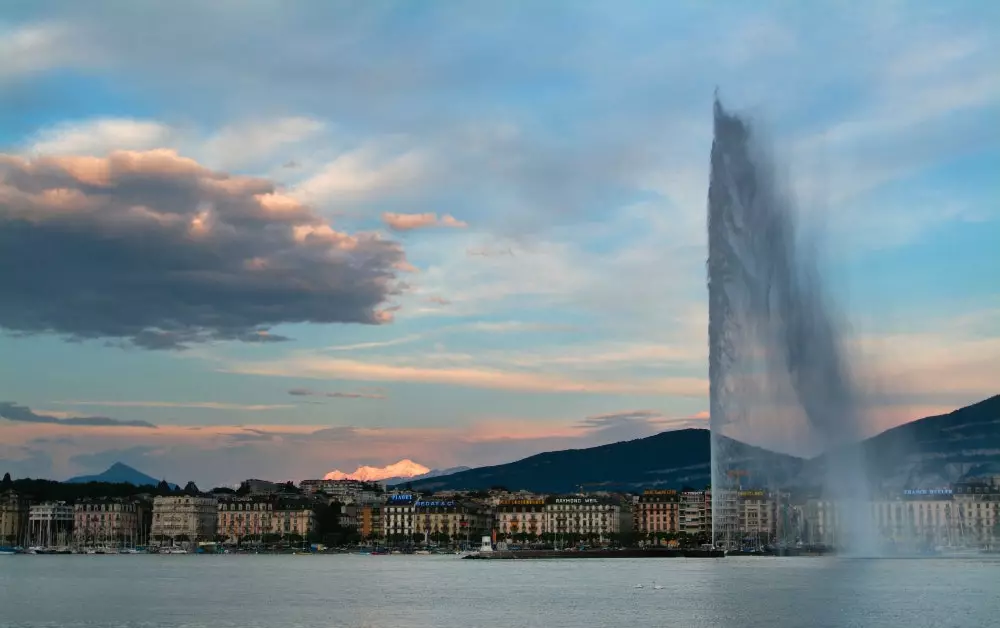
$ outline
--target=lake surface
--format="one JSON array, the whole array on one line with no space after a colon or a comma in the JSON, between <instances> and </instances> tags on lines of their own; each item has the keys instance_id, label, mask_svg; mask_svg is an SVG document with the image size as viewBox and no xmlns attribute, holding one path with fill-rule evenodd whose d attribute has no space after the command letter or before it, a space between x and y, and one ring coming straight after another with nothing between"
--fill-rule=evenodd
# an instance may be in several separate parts
<instances>
[{"instance_id":1,"label":"lake surface","mask_svg":"<svg viewBox=\"0 0 1000 628\"><path fill-rule=\"evenodd\" d=\"M303 627L343 628L607 627L762 628L983 627L1000 625L1000 561L991 559L859 560L824 558L773 558L498 561L465 561L449 556L16 556L0 557L0 627L187 627L254 628ZM653 580L664 589L652 589Z\"/></svg>"}]
</instances>

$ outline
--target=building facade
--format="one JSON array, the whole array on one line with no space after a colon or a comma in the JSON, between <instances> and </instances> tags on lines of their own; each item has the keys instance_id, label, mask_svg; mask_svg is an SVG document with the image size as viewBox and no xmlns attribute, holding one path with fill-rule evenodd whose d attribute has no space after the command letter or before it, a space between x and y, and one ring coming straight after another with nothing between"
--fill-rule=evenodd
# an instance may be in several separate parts
<instances>
[{"instance_id":1,"label":"building facade","mask_svg":"<svg viewBox=\"0 0 1000 628\"><path fill-rule=\"evenodd\" d=\"M29 504L27 499L12 491L0 492L0 545L9 545L13 546L20 545L26 537L29 517Z\"/></svg>"},{"instance_id":2,"label":"building facade","mask_svg":"<svg viewBox=\"0 0 1000 628\"><path fill-rule=\"evenodd\" d=\"M957 483L951 487L907 489L895 497L878 499L865 504L838 503L830 500L810 499L803 508L803 541L835 547L847 543L849 531L844 520L846 508L865 508L881 549L889 551L921 551L954 548L975 548L990 549L1000 547L1000 477Z\"/></svg>"},{"instance_id":3,"label":"building facade","mask_svg":"<svg viewBox=\"0 0 1000 628\"><path fill-rule=\"evenodd\" d=\"M74 520L74 507L62 501L51 501L38 504L34 504L29 507L28 532L29 545L48 546L66 546L71 542Z\"/></svg>"},{"instance_id":4,"label":"building facade","mask_svg":"<svg viewBox=\"0 0 1000 628\"><path fill-rule=\"evenodd\" d=\"M75 545L86 547L110 546L114 547L143 545L148 541L149 531L150 511L147 502L124 499L98 499L84 501L74 505L73 541Z\"/></svg>"},{"instance_id":5,"label":"building facade","mask_svg":"<svg viewBox=\"0 0 1000 628\"><path fill-rule=\"evenodd\" d=\"M317 519L311 504L301 503L294 503L278 504L273 512L271 533L281 536L299 536L305 538L317 530Z\"/></svg>"},{"instance_id":6,"label":"building facade","mask_svg":"<svg viewBox=\"0 0 1000 628\"><path fill-rule=\"evenodd\" d=\"M173 544L187 542L195 543L213 541L218 529L218 506L216 498L212 497L186 496L156 496L153 503L153 518L151 532L152 543L163 544Z\"/></svg>"},{"instance_id":7,"label":"building facade","mask_svg":"<svg viewBox=\"0 0 1000 628\"><path fill-rule=\"evenodd\" d=\"M414 505L417 499L411 494L396 494L388 496L382 510L382 528L383 537L389 541L411 539L414 532Z\"/></svg>"},{"instance_id":8,"label":"building facade","mask_svg":"<svg viewBox=\"0 0 1000 628\"><path fill-rule=\"evenodd\" d=\"M777 537L776 501L773 495L763 490L741 490L738 494L738 526L742 536L743 548L753 550L758 550L774 541Z\"/></svg>"},{"instance_id":9,"label":"building facade","mask_svg":"<svg viewBox=\"0 0 1000 628\"><path fill-rule=\"evenodd\" d=\"M273 500L267 499L261 499L249 497L238 497L220 500L217 506L217 520L216 535L228 543L239 543L245 540L262 539L263 535L272 533L274 508Z\"/></svg>"},{"instance_id":10,"label":"building facade","mask_svg":"<svg viewBox=\"0 0 1000 628\"><path fill-rule=\"evenodd\" d=\"M645 490L633 506L633 528L639 534L646 537L661 539L667 535L675 534L679 531L680 517L680 497L676 490Z\"/></svg>"},{"instance_id":11,"label":"building facade","mask_svg":"<svg viewBox=\"0 0 1000 628\"><path fill-rule=\"evenodd\" d=\"M704 491L684 491L680 493L678 531L693 536L705 535L712 536L712 494L710 490Z\"/></svg>"},{"instance_id":12,"label":"building facade","mask_svg":"<svg viewBox=\"0 0 1000 628\"><path fill-rule=\"evenodd\" d=\"M547 532L545 510L545 499L541 497L518 497L499 500L495 507L495 527L499 537L509 540L534 540L539 539Z\"/></svg>"},{"instance_id":13,"label":"building facade","mask_svg":"<svg viewBox=\"0 0 1000 628\"><path fill-rule=\"evenodd\" d=\"M381 537L383 529L382 524L382 515L383 505L375 503L368 503L360 506L358 517L358 529L362 539L367 540L372 540Z\"/></svg>"},{"instance_id":14,"label":"building facade","mask_svg":"<svg viewBox=\"0 0 1000 628\"><path fill-rule=\"evenodd\" d=\"M630 531L632 527L632 515L628 508L620 499L610 497L572 496L551 496L545 502L545 525L549 534L555 535L557 542L566 537L591 540L603 543L609 541L613 535Z\"/></svg>"},{"instance_id":15,"label":"building facade","mask_svg":"<svg viewBox=\"0 0 1000 628\"><path fill-rule=\"evenodd\" d=\"M491 534L492 528L492 519L479 505L471 502L458 500L422 499L415 502L413 508L413 536L423 536L423 542L442 544L460 542L471 543Z\"/></svg>"}]
</instances>

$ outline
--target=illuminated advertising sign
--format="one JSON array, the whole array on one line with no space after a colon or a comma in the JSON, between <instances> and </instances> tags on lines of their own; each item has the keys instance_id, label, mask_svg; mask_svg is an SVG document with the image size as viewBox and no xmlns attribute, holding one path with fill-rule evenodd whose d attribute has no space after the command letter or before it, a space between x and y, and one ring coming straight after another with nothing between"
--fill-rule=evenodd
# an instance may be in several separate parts
<instances>
[{"instance_id":1,"label":"illuminated advertising sign","mask_svg":"<svg viewBox=\"0 0 1000 628\"><path fill-rule=\"evenodd\" d=\"M903 491L903 494L907 496L945 495L952 495L953 493L952 489L948 488L941 488L937 489L907 489Z\"/></svg>"},{"instance_id":2,"label":"illuminated advertising sign","mask_svg":"<svg viewBox=\"0 0 1000 628\"><path fill-rule=\"evenodd\" d=\"M739 492L739 496L744 498L763 497L765 496L765 492L762 490L745 490Z\"/></svg>"},{"instance_id":3,"label":"illuminated advertising sign","mask_svg":"<svg viewBox=\"0 0 1000 628\"><path fill-rule=\"evenodd\" d=\"M555 504L598 504L600 501L596 498L556 498L554 501Z\"/></svg>"},{"instance_id":4,"label":"illuminated advertising sign","mask_svg":"<svg viewBox=\"0 0 1000 628\"><path fill-rule=\"evenodd\" d=\"M505 506L528 505L544 505L544 499L514 499L512 500L504 500L499 502L499 505Z\"/></svg>"},{"instance_id":5,"label":"illuminated advertising sign","mask_svg":"<svg viewBox=\"0 0 1000 628\"><path fill-rule=\"evenodd\" d=\"M643 492L644 495L677 495L677 490L655 489L648 489Z\"/></svg>"},{"instance_id":6,"label":"illuminated advertising sign","mask_svg":"<svg viewBox=\"0 0 1000 628\"><path fill-rule=\"evenodd\" d=\"M389 496L388 501L390 503L408 503L413 501L414 497L413 495L403 494Z\"/></svg>"},{"instance_id":7,"label":"illuminated advertising sign","mask_svg":"<svg viewBox=\"0 0 1000 628\"><path fill-rule=\"evenodd\" d=\"M454 507L457 503L454 501L430 500L426 501L421 500L416 502L415 506L419 508L422 507L429 508L450 507Z\"/></svg>"}]
</instances>

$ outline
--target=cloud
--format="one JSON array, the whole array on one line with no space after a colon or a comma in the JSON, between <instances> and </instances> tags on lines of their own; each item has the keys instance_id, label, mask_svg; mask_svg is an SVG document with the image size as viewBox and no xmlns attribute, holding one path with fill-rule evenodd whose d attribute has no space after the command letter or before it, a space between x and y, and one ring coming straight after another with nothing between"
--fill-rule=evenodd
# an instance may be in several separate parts
<instances>
[{"instance_id":1,"label":"cloud","mask_svg":"<svg viewBox=\"0 0 1000 628\"><path fill-rule=\"evenodd\" d=\"M408 231L432 227L464 228L468 226L466 222L461 221L448 214L444 214L440 218L434 213L406 214L386 212L382 214L382 219L386 226L395 231Z\"/></svg>"},{"instance_id":2,"label":"cloud","mask_svg":"<svg viewBox=\"0 0 1000 628\"><path fill-rule=\"evenodd\" d=\"M77 339L100 338L123 341L148 349L176 348L210 340L271 342L285 339L266 330L281 323L384 323L391 319L379 306L398 290L393 266L406 260L401 247L374 234L339 232L297 201L277 193L270 181L215 172L167 150L144 152L116 152L107 157L39 157L31 160L0 154L0 320L0 327L19 334L54 333Z\"/></svg>"},{"instance_id":3,"label":"cloud","mask_svg":"<svg viewBox=\"0 0 1000 628\"><path fill-rule=\"evenodd\" d=\"M304 388L296 388L288 390L288 395L299 396L315 396L329 398L362 399L373 399L382 400L387 398L385 394L368 392L319 392Z\"/></svg>"},{"instance_id":4,"label":"cloud","mask_svg":"<svg viewBox=\"0 0 1000 628\"><path fill-rule=\"evenodd\" d=\"M155 428L153 424L143 421L125 421L99 416L72 416L64 418L59 418L42 413L33 411L29 408L12 402L0 402L0 418L14 422L52 424L66 426L93 427L109 427L113 426Z\"/></svg>"},{"instance_id":5,"label":"cloud","mask_svg":"<svg viewBox=\"0 0 1000 628\"><path fill-rule=\"evenodd\" d=\"M232 411L263 411L293 408L295 405L281 404L243 404L219 402L180 402L158 401L92 401L69 400L53 402L60 405L83 406L122 407L189 409L202 409Z\"/></svg>"},{"instance_id":6,"label":"cloud","mask_svg":"<svg viewBox=\"0 0 1000 628\"><path fill-rule=\"evenodd\" d=\"M96 61L94 48L81 40L77 31L57 23L36 23L20 25L16 28L6 29L0 23L0 59L5 60L0 66L0 84L16 79L30 77L60 67L78 67L91 65Z\"/></svg>"},{"instance_id":7,"label":"cloud","mask_svg":"<svg viewBox=\"0 0 1000 628\"><path fill-rule=\"evenodd\" d=\"M65 122L43 129L34 136L28 148L31 153L37 155L96 155L103 156L115 150L148 150L163 146L171 136L172 130L167 126L157 122L123 118L99 118L82 122Z\"/></svg>"},{"instance_id":8,"label":"cloud","mask_svg":"<svg viewBox=\"0 0 1000 628\"><path fill-rule=\"evenodd\" d=\"M424 177L429 166L427 156L417 150L391 154L388 148L376 141L352 151L343 153L330 162L320 167L316 173L295 186L294 195L305 202L321 206L333 202L352 200L380 198L400 193L405 189L411 189Z\"/></svg>"},{"instance_id":9,"label":"cloud","mask_svg":"<svg viewBox=\"0 0 1000 628\"><path fill-rule=\"evenodd\" d=\"M285 117L272 120L253 120L226 126L208 138L199 148L199 153L205 161L217 167L228 169L238 169L261 162L280 150L316 137L326 129L326 124L319 120L307 117ZM294 168L299 166L293 161L284 163L283 168Z\"/></svg>"},{"instance_id":10,"label":"cloud","mask_svg":"<svg viewBox=\"0 0 1000 628\"><path fill-rule=\"evenodd\" d=\"M667 377L652 379L607 379L575 377L553 373L522 370L504 370L482 366L458 367L432 367L329 358L318 356L302 356L268 361L234 363L223 370L229 372L267 376L366 381L392 381L450 385L477 388L552 393L569 392L615 394L665 394L681 396L702 396L707 394L707 383L703 378L687 377Z\"/></svg>"}]
</instances>

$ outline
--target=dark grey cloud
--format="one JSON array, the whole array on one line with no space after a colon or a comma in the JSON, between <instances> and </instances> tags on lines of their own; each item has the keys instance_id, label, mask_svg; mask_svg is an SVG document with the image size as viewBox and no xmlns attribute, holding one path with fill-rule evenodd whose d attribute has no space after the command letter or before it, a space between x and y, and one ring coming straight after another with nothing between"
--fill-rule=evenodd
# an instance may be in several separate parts
<instances>
[{"instance_id":1,"label":"dark grey cloud","mask_svg":"<svg viewBox=\"0 0 1000 628\"><path fill-rule=\"evenodd\" d=\"M35 413L28 407L11 402L0 402L0 418L15 422L54 424L70 426L111 426L157 428L152 424L144 421L134 420L121 420L100 416L86 416L59 418Z\"/></svg>"},{"instance_id":2,"label":"dark grey cloud","mask_svg":"<svg viewBox=\"0 0 1000 628\"><path fill-rule=\"evenodd\" d=\"M383 400L387 398L385 394L378 392L361 391L357 392L321 392L303 388L294 388L288 390L288 394L294 396L312 396L328 398L361 399L370 399Z\"/></svg>"},{"instance_id":3,"label":"dark grey cloud","mask_svg":"<svg viewBox=\"0 0 1000 628\"><path fill-rule=\"evenodd\" d=\"M400 245L373 234L351 235L337 232L305 206L278 194L270 181L215 172L165 150L143 153L114 153L106 158L73 157L24 159L0 155L0 328L19 334L55 333L74 339L100 339L151 349L171 349L209 340L273 342L285 339L267 330L281 323L385 323L392 319L391 308L379 309L386 299L400 290L394 269L406 261Z\"/></svg>"}]
</instances>

